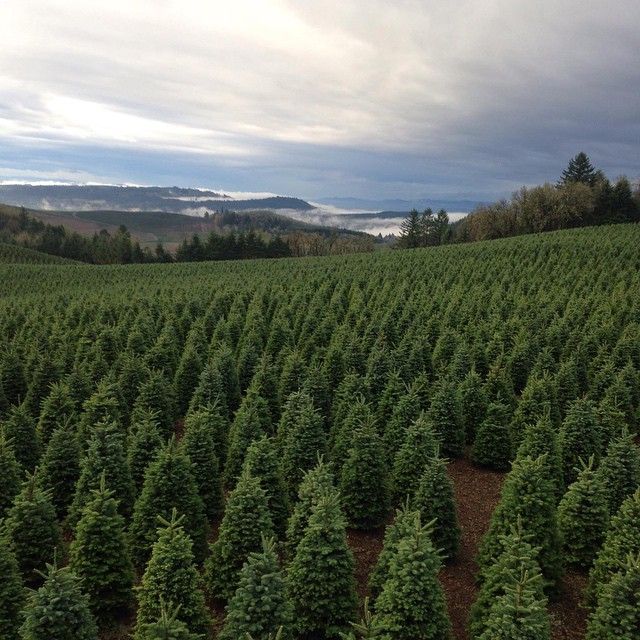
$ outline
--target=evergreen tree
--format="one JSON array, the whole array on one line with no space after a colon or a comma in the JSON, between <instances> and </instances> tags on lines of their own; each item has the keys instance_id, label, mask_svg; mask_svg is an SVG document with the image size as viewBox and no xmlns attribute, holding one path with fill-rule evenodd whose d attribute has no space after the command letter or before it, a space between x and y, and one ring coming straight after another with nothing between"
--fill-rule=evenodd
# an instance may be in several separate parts
<instances>
[{"instance_id":1,"label":"evergreen tree","mask_svg":"<svg viewBox=\"0 0 640 640\"><path fill-rule=\"evenodd\" d=\"M537 575L529 575L527 571L523 570L521 576L505 586L504 592L495 599L490 609L486 628L483 633L479 636L479 640L551 640L550 620L546 607L546 599L538 583Z\"/></svg>"},{"instance_id":2,"label":"evergreen tree","mask_svg":"<svg viewBox=\"0 0 640 640\"><path fill-rule=\"evenodd\" d=\"M481 423L484 421L489 402L480 375L473 368L465 377L458 387L457 391L461 422L465 432L466 442L474 442L476 432Z\"/></svg>"},{"instance_id":3,"label":"evergreen tree","mask_svg":"<svg viewBox=\"0 0 640 640\"><path fill-rule=\"evenodd\" d=\"M270 433L271 429L269 409L265 400L257 393L249 391L242 401L241 405L236 414L229 432L229 448L224 473L224 482L227 487L233 487L241 471L246 452L252 442Z\"/></svg>"},{"instance_id":4,"label":"evergreen tree","mask_svg":"<svg viewBox=\"0 0 640 640\"><path fill-rule=\"evenodd\" d=\"M197 385L191 397L187 415L209 406L218 406L228 420L230 413L226 391L226 386L221 374L215 362L210 362L205 365L200 374Z\"/></svg>"},{"instance_id":5,"label":"evergreen tree","mask_svg":"<svg viewBox=\"0 0 640 640\"><path fill-rule=\"evenodd\" d=\"M377 432L372 425L366 425L354 433L352 447L342 469L340 481L340 493L345 514L350 525L359 529L371 529L380 526L386 518L389 508L389 480L382 442Z\"/></svg>"},{"instance_id":6,"label":"evergreen tree","mask_svg":"<svg viewBox=\"0 0 640 640\"><path fill-rule=\"evenodd\" d=\"M188 414L184 422L184 426L185 430L192 428L191 425L197 422L204 423L199 428L206 428L211 434L214 444L214 451L218 460L221 470L227 458L229 422L225 413L226 409L217 402L211 405L204 405L193 411Z\"/></svg>"},{"instance_id":7,"label":"evergreen tree","mask_svg":"<svg viewBox=\"0 0 640 640\"><path fill-rule=\"evenodd\" d=\"M413 248L421 246L422 230L420 215L416 209L413 209L403 221L402 221L400 229L400 236L398 242L399 247L404 248Z\"/></svg>"},{"instance_id":8,"label":"evergreen tree","mask_svg":"<svg viewBox=\"0 0 640 640\"><path fill-rule=\"evenodd\" d=\"M12 441L14 453L17 461L26 471L33 472L39 460L40 454L40 444L36 432L36 422L27 409L26 405L24 404L12 407L9 411L6 419L2 424L2 428L5 434L6 438Z\"/></svg>"},{"instance_id":9,"label":"evergreen tree","mask_svg":"<svg viewBox=\"0 0 640 640\"><path fill-rule=\"evenodd\" d=\"M83 404L83 411L80 417L78 427L78 438L83 451L87 448L95 426L97 425L109 423L115 426L118 430L122 430L122 419L119 400L116 387L108 379L104 379L98 386L95 391Z\"/></svg>"},{"instance_id":10,"label":"evergreen tree","mask_svg":"<svg viewBox=\"0 0 640 640\"><path fill-rule=\"evenodd\" d=\"M353 401L351 406L344 419L334 424L330 434L330 460L338 470L342 468L348 456L353 443L353 435L359 429L367 425L373 425L373 415L370 406L362 396L357 396Z\"/></svg>"},{"instance_id":11,"label":"evergreen tree","mask_svg":"<svg viewBox=\"0 0 640 640\"><path fill-rule=\"evenodd\" d=\"M449 381L443 381L438 387L432 398L428 413L428 417L433 426L435 432L442 444L443 452L454 457L462 455L464 449L465 435L461 420L460 412L457 400L455 385Z\"/></svg>"},{"instance_id":12,"label":"evergreen tree","mask_svg":"<svg viewBox=\"0 0 640 640\"><path fill-rule=\"evenodd\" d=\"M60 543L60 533L56 519L55 511L48 494L39 488L36 474L28 476L12 506L5 521L6 531L11 541L22 575L27 586L33 586L39 584L40 578L36 572L45 568L46 563L54 559L55 552Z\"/></svg>"},{"instance_id":13,"label":"evergreen tree","mask_svg":"<svg viewBox=\"0 0 640 640\"><path fill-rule=\"evenodd\" d=\"M561 574L560 540L556 518L555 498L552 485L545 467L545 460L543 455L535 460L528 457L516 459L503 485L500 501L493 514L488 530L480 545L478 559L481 581L490 566L503 550L504 536L520 521L523 533L531 544L540 548L539 563L547 588L553 591Z\"/></svg>"},{"instance_id":14,"label":"evergreen tree","mask_svg":"<svg viewBox=\"0 0 640 640\"><path fill-rule=\"evenodd\" d=\"M7 440L3 430L0 428L0 521L13 503L14 499L20 488L20 482L21 470L19 465L16 460L11 441Z\"/></svg>"},{"instance_id":15,"label":"evergreen tree","mask_svg":"<svg viewBox=\"0 0 640 640\"><path fill-rule=\"evenodd\" d=\"M56 381L60 374L60 370L58 362L48 353L42 353L37 358L36 362L32 364L33 370L27 393L24 398L24 407L28 413L34 416L38 416L41 409L41 403L48 394L51 386Z\"/></svg>"},{"instance_id":16,"label":"evergreen tree","mask_svg":"<svg viewBox=\"0 0 640 640\"><path fill-rule=\"evenodd\" d=\"M144 566L148 559L157 536L157 517L170 518L174 508L184 519L184 528L192 541L195 558L199 562L204 558L206 551L207 524L202 501L198 493L191 462L172 437L165 447L161 449L146 471L141 492L135 504L129 532L132 557L135 566L139 568Z\"/></svg>"},{"instance_id":17,"label":"evergreen tree","mask_svg":"<svg viewBox=\"0 0 640 640\"><path fill-rule=\"evenodd\" d=\"M287 590L294 612L294 627L299 636L330 640L339 637L340 632L345 631L355 611L357 601L355 587L353 558L347 543L344 517L340 509L339 498L335 492L329 492L319 498L313 508L304 534L298 546L287 575Z\"/></svg>"},{"instance_id":18,"label":"evergreen tree","mask_svg":"<svg viewBox=\"0 0 640 640\"><path fill-rule=\"evenodd\" d=\"M278 430L277 438L282 448L282 474L287 486L290 501L294 501L304 473L315 465L319 455L323 455L326 450L326 438L321 418L314 408L311 398L304 391L290 395L283 411Z\"/></svg>"},{"instance_id":19,"label":"evergreen tree","mask_svg":"<svg viewBox=\"0 0 640 640\"><path fill-rule=\"evenodd\" d=\"M595 455L598 461L601 445L600 434L596 420L595 409L592 403L585 399L579 399L570 405L560 430L560 443L563 460L563 475L565 486L568 487L577 477L580 459L587 460L590 456Z\"/></svg>"},{"instance_id":20,"label":"evergreen tree","mask_svg":"<svg viewBox=\"0 0 640 640\"><path fill-rule=\"evenodd\" d=\"M263 539L263 548L261 552L252 552L240 572L238 587L227 608L225 624L219 636L220 640L236 640L249 634L257 640L263 640L278 633L278 629L290 626L292 615L290 605L286 596L284 575L279 565L274 543L272 540Z\"/></svg>"},{"instance_id":21,"label":"evergreen tree","mask_svg":"<svg viewBox=\"0 0 640 640\"><path fill-rule=\"evenodd\" d=\"M142 487L147 468L155 458L162 447L162 442L159 430L159 423L155 414L143 410L138 413L136 422L131 425L127 449L127 461L129 466L135 494L138 495Z\"/></svg>"},{"instance_id":22,"label":"evergreen tree","mask_svg":"<svg viewBox=\"0 0 640 640\"><path fill-rule=\"evenodd\" d=\"M198 385L200 373L203 367L201 360L195 347L191 345L187 345L181 356L174 379L174 384L177 415L181 417L185 415L189 406L191 399L195 389Z\"/></svg>"},{"instance_id":23,"label":"evergreen tree","mask_svg":"<svg viewBox=\"0 0 640 640\"><path fill-rule=\"evenodd\" d=\"M260 549L262 536L271 536L273 532L273 524L269 513L267 496L258 479L245 472L240 478L235 488L229 495L219 533L218 539L211 546L211 554L205 565L205 578L208 590L214 598L227 602L233 595L238 585L240 572L250 553Z\"/></svg>"},{"instance_id":24,"label":"evergreen tree","mask_svg":"<svg viewBox=\"0 0 640 640\"><path fill-rule=\"evenodd\" d=\"M422 474L433 458L437 456L439 448L439 442L434 432L434 427L425 414L421 414L417 420L408 428L405 438L395 457L392 474L394 502L398 503L415 492Z\"/></svg>"},{"instance_id":25,"label":"evergreen tree","mask_svg":"<svg viewBox=\"0 0 640 640\"><path fill-rule=\"evenodd\" d=\"M174 434L175 398L172 385L168 381L165 374L160 371L152 371L147 380L140 385L139 392L134 404L131 416L131 420L134 425L150 413L155 415L159 422L159 430L161 438L164 442Z\"/></svg>"},{"instance_id":26,"label":"evergreen tree","mask_svg":"<svg viewBox=\"0 0 640 640\"><path fill-rule=\"evenodd\" d=\"M407 430L420 416L422 410L420 400L419 390L417 385L413 384L399 400L394 408L390 419L385 425L381 425L383 429L383 440L387 454L388 460L393 460L405 440Z\"/></svg>"},{"instance_id":27,"label":"evergreen tree","mask_svg":"<svg viewBox=\"0 0 640 640\"><path fill-rule=\"evenodd\" d=\"M0 574L1 578L0 583L0 637L4 640L18 640L18 631L20 624L20 613L24 598L22 581L14 552L4 531L0 530Z\"/></svg>"},{"instance_id":28,"label":"evergreen tree","mask_svg":"<svg viewBox=\"0 0 640 640\"><path fill-rule=\"evenodd\" d=\"M260 483L266 494L269 510L275 531L280 538L285 532L289 515L289 503L287 495L286 486L281 473L279 456L274 439L264 436L252 443L247 451L243 467L243 471L259 479Z\"/></svg>"},{"instance_id":29,"label":"evergreen tree","mask_svg":"<svg viewBox=\"0 0 640 640\"><path fill-rule=\"evenodd\" d=\"M192 472L198 492L203 503L206 517L210 520L214 519L221 513L223 506L222 484L219 466L219 460L216 454L216 434L212 429L211 424L201 418L201 413L194 413L185 420L185 427L184 434L181 444L192 465Z\"/></svg>"},{"instance_id":30,"label":"evergreen tree","mask_svg":"<svg viewBox=\"0 0 640 640\"><path fill-rule=\"evenodd\" d=\"M49 491L58 519L63 519L66 515L74 496L76 484L80 474L80 466L79 462L81 455L80 448L75 431L71 423L67 421L53 431L43 455L38 475L38 481L41 488Z\"/></svg>"},{"instance_id":31,"label":"evergreen tree","mask_svg":"<svg viewBox=\"0 0 640 640\"><path fill-rule=\"evenodd\" d=\"M75 417L77 406L72 394L71 389L66 381L62 381L53 384L47 397L43 400L37 426L38 437L43 447L47 445L55 429L66 423Z\"/></svg>"},{"instance_id":32,"label":"evergreen tree","mask_svg":"<svg viewBox=\"0 0 640 640\"><path fill-rule=\"evenodd\" d=\"M388 578L376 603L376 612L373 618L372 625L381 640L447 640L450 636L450 624L447 614L445 597L437 576L441 566L441 560L430 539L430 525L422 526L417 517L411 531L398 542L397 549L391 561Z\"/></svg>"},{"instance_id":33,"label":"evergreen tree","mask_svg":"<svg viewBox=\"0 0 640 640\"><path fill-rule=\"evenodd\" d=\"M143 624L140 630L140 640L202 640L202 635L191 633L183 622L178 618L180 611L180 606L176 607L172 610L168 610L161 599L160 613L159 618L154 622Z\"/></svg>"},{"instance_id":34,"label":"evergreen tree","mask_svg":"<svg viewBox=\"0 0 640 640\"><path fill-rule=\"evenodd\" d=\"M125 525L124 520L117 510L117 503L113 496L113 492L107 489L104 472L100 480L99 488L92 491L92 497L84 508L76 529L76 534L70 548L70 565L75 574L82 580L83 589L88 596L90 608L100 627L109 627L130 608L132 602L133 570L124 531Z\"/></svg>"},{"instance_id":35,"label":"evergreen tree","mask_svg":"<svg viewBox=\"0 0 640 640\"><path fill-rule=\"evenodd\" d=\"M554 489L557 503L564 493L564 487L562 457L557 433L552 424L549 416L545 415L537 421L530 424L526 427L523 439L517 451L517 458L529 457L535 459L544 455L544 464Z\"/></svg>"},{"instance_id":36,"label":"evergreen tree","mask_svg":"<svg viewBox=\"0 0 640 640\"><path fill-rule=\"evenodd\" d=\"M8 348L4 353L0 367L0 382L8 405L18 405L25 399L28 388L24 367L24 363L22 358L15 348Z\"/></svg>"},{"instance_id":37,"label":"evergreen tree","mask_svg":"<svg viewBox=\"0 0 640 640\"><path fill-rule=\"evenodd\" d=\"M612 576L610 581L603 589L598 601L597 607L590 618L587 630L586 640L638 640L640 636L640 554L628 556L625 564L621 570Z\"/></svg>"},{"instance_id":38,"label":"evergreen tree","mask_svg":"<svg viewBox=\"0 0 640 640\"><path fill-rule=\"evenodd\" d=\"M415 527L416 518L420 517L416 511L409 510L408 501L396 510L394 519L392 523L386 527L383 543L383 546L369 579L369 589L374 599L380 594L389 576L391 563L396 553L399 542L410 534Z\"/></svg>"},{"instance_id":39,"label":"evergreen tree","mask_svg":"<svg viewBox=\"0 0 640 640\"><path fill-rule=\"evenodd\" d=\"M86 456L82 459L79 478L76 487L74 498L69 510L69 522L74 526L79 520L82 510L90 498L92 490L98 488L101 475L105 473L107 485L114 491L118 504L119 512L126 518L130 517L132 510L134 498L134 491L131 476L124 449L123 437L119 428L115 424L103 423L96 425L93 429Z\"/></svg>"},{"instance_id":40,"label":"evergreen tree","mask_svg":"<svg viewBox=\"0 0 640 640\"><path fill-rule=\"evenodd\" d=\"M486 571L476 599L471 609L469 630L471 636L474 640L480 637L486 630L492 610L493 605L497 598L505 594L507 587L525 571L529 577L529 587L535 587L541 599L544 585L537 560L539 549L530 545L522 530L521 524L519 521L502 540L502 551Z\"/></svg>"},{"instance_id":41,"label":"evergreen tree","mask_svg":"<svg viewBox=\"0 0 640 640\"><path fill-rule=\"evenodd\" d=\"M472 451L472 459L479 464L500 471L505 471L509 469L511 456L511 438L509 426L510 410L505 404L493 402L488 406L486 417L478 428Z\"/></svg>"},{"instance_id":42,"label":"evergreen tree","mask_svg":"<svg viewBox=\"0 0 640 640\"><path fill-rule=\"evenodd\" d=\"M640 489L625 500L618 511L612 518L603 545L599 551L589 577L589 583L587 592L588 600L592 605L596 603L604 588L615 574L621 570L629 553L640 554L640 537L638 533L640 529Z\"/></svg>"},{"instance_id":43,"label":"evergreen tree","mask_svg":"<svg viewBox=\"0 0 640 640\"><path fill-rule=\"evenodd\" d=\"M24 613L24 621L20 631L20 640L98 640L97 626L91 614L87 596L82 592L80 581L69 567L59 568L48 564L46 574L42 574L45 581L38 590L31 593Z\"/></svg>"},{"instance_id":44,"label":"evergreen tree","mask_svg":"<svg viewBox=\"0 0 640 640\"><path fill-rule=\"evenodd\" d=\"M447 473L445 460L438 458L433 458L423 471L411 503L412 510L420 512L422 522L431 522L435 520L431 534L435 548L444 553L444 557L454 558L458 549L460 535L453 489L453 484Z\"/></svg>"},{"instance_id":45,"label":"evergreen tree","mask_svg":"<svg viewBox=\"0 0 640 640\"><path fill-rule=\"evenodd\" d=\"M160 526L150 558L138 589L138 604L136 624L133 633L133 640L145 640L148 636L148 625L157 621L161 615L165 604L172 609L178 607L175 618L183 623L189 631L200 637L207 637L211 621L210 617L205 605L204 595L201 588L201 579L195 566L191 540L182 526L183 517L177 517L177 510L173 507L169 521L159 517Z\"/></svg>"},{"instance_id":46,"label":"evergreen tree","mask_svg":"<svg viewBox=\"0 0 640 640\"><path fill-rule=\"evenodd\" d=\"M589 158L584 152L579 152L575 157L570 160L567 168L562 171L562 176L558 184L560 186L565 186L571 183L579 182L589 186L593 186L597 180L598 174L597 170L593 167Z\"/></svg>"},{"instance_id":47,"label":"evergreen tree","mask_svg":"<svg viewBox=\"0 0 640 640\"><path fill-rule=\"evenodd\" d=\"M621 506L622 502L640 486L640 449L635 445L633 436L626 431L618 438L611 441L606 454L602 460L597 472L606 490L608 507L611 514L615 514Z\"/></svg>"},{"instance_id":48,"label":"evergreen tree","mask_svg":"<svg viewBox=\"0 0 640 640\"><path fill-rule=\"evenodd\" d=\"M320 497L331 490L335 491L332 474L329 466L320 458L314 468L308 471L304 475L298 491L298 500L295 505L287 526L286 541L285 547L289 558L293 558L298 545L304 534L313 508Z\"/></svg>"}]
</instances>

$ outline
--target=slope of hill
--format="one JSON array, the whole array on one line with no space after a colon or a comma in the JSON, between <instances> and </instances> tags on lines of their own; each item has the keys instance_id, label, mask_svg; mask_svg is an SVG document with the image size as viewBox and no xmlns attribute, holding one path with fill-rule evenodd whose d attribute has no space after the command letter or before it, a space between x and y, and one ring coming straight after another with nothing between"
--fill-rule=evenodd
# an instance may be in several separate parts
<instances>
[{"instance_id":1,"label":"slope of hill","mask_svg":"<svg viewBox=\"0 0 640 640\"><path fill-rule=\"evenodd\" d=\"M16 245L0 242L0 263L19 264L55 264L59 265L64 264L79 264L76 261L44 253Z\"/></svg>"}]
</instances>

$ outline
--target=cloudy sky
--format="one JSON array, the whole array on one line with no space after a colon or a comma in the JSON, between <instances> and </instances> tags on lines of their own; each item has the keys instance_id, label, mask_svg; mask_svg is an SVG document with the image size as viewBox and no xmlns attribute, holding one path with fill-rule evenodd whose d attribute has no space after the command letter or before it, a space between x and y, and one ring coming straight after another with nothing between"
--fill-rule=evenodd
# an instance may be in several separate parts
<instances>
[{"instance_id":1,"label":"cloudy sky","mask_svg":"<svg viewBox=\"0 0 640 640\"><path fill-rule=\"evenodd\" d=\"M427 196L484 199L505 195L520 185L554 180L570 156L583 148L611 177L624 173L635 179L640 173L640 2L636 0L429 0L108 0L0 0L0 180L61 180L218 187L234 190L271 191L311 198L337 196L418 198Z\"/></svg>"}]
</instances>

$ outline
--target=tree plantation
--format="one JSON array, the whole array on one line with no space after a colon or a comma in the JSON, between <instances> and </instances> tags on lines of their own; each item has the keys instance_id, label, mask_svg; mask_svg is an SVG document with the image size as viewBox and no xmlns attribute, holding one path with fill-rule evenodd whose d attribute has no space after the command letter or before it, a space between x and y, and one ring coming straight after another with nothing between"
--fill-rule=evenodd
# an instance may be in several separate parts
<instances>
[{"instance_id":1,"label":"tree plantation","mask_svg":"<svg viewBox=\"0 0 640 640\"><path fill-rule=\"evenodd\" d=\"M469 243L319 258L95 266L69 263L15 248L0 253L0 639L5 640L365 640L640 640L640 225L616 224ZM485 481L495 487L494 503L488 503Z\"/></svg>"}]
</instances>

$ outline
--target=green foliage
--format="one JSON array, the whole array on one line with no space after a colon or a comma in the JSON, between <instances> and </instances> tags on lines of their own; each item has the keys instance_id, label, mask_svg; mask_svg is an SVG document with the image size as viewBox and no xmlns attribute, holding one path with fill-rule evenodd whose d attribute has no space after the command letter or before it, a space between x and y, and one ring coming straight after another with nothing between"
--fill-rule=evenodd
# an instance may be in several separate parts
<instances>
[{"instance_id":1,"label":"green foliage","mask_svg":"<svg viewBox=\"0 0 640 640\"><path fill-rule=\"evenodd\" d=\"M165 605L175 611L175 618L184 624L190 632L201 637L207 635L211 622L205 603L200 577L195 566L191 540L182 526L183 517L178 517L174 507L169 521L159 517L160 527L150 558L138 589L138 604L136 624L133 633L133 640L147 640L149 632L148 625L156 622L162 615Z\"/></svg>"},{"instance_id":2,"label":"green foliage","mask_svg":"<svg viewBox=\"0 0 640 640\"><path fill-rule=\"evenodd\" d=\"M438 387L432 398L428 413L428 417L432 424L436 434L442 444L443 452L448 455L455 456L462 456L465 440L465 434L461 419L455 385L449 381L443 381Z\"/></svg>"},{"instance_id":3,"label":"green foliage","mask_svg":"<svg viewBox=\"0 0 640 640\"><path fill-rule=\"evenodd\" d=\"M9 511L5 524L7 534L10 540L26 585L33 586L39 583L40 577L36 572L44 569L46 564L54 559L56 549L60 544L60 533L56 519L55 511L48 494L39 487L36 475L30 475L24 483L12 506Z\"/></svg>"},{"instance_id":4,"label":"green foliage","mask_svg":"<svg viewBox=\"0 0 640 640\"><path fill-rule=\"evenodd\" d=\"M580 152L569 161L567 168L562 171L562 177L559 184L565 184L573 182L579 182L590 186L594 184L597 178L597 171L593 166L588 156L584 152Z\"/></svg>"},{"instance_id":5,"label":"green foliage","mask_svg":"<svg viewBox=\"0 0 640 640\"><path fill-rule=\"evenodd\" d=\"M39 460L40 454L40 443L36 433L36 423L24 403L10 409L6 418L2 424L2 428L5 434L6 438L12 441L14 453L17 461L23 469L32 472Z\"/></svg>"},{"instance_id":6,"label":"green foliage","mask_svg":"<svg viewBox=\"0 0 640 640\"><path fill-rule=\"evenodd\" d=\"M159 431L164 442L174 434L175 398L172 385L168 381L165 373L156 370L150 372L148 378L140 385L138 395L134 403L131 418L133 425L143 419L150 414L157 416Z\"/></svg>"},{"instance_id":7,"label":"green foliage","mask_svg":"<svg viewBox=\"0 0 640 640\"><path fill-rule=\"evenodd\" d=\"M479 464L500 471L507 471L510 466L512 444L509 426L510 410L505 404L493 402L488 406L485 418L478 428L472 451L472 459Z\"/></svg>"},{"instance_id":8,"label":"green foliage","mask_svg":"<svg viewBox=\"0 0 640 640\"><path fill-rule=\"evenodd\" d=\"M430 525L420 525L420 519L416 518L410 532L400 539L390 564L389 575L377 600L372 625L381 640L447 640L450 636L450 623L448 618L444 594L437 577L441 564L441 560L430 539Z\"/></svg>"},{"instance_id":9,"label":"green foliage","mask_svg":"<svg viewBox=\"0 0 640 640\"><path fill-rule=\"evenodd\" d=\"M458 405L460 408L460 418L467 442L473 442L478 428L483 421L489 404L487 395L480 376L473 368L465 377L458 387L457 391L458 397Z\"/></svg>"},{"instance_id":10,"label":"green foliage","mask_svg":"<svg viewBox=\"0 0 640 640\"><path fill-rule=\"evenodd\" d=\"M504 536L510 532L514 526L521 526L523 532L530 544L540 548L539 563L548 590L553 591L561 574L560 540L557 525L555 499L553 488L546 469L544 455L534 460L529 457L517 459L504 482L500 501L494 512L487 532L480 545L478 559L481 581L490 566L503 550Z\"/></svg>"},{"instance_id":11,"label":"green foliage","mask_svg":"<svg viewBox=\"0 0 640 640\"><path fill-rule=\"evenodd\" d=\"M2 429L0 429L0 521L13 503L15 497L19 491L21 471L20 467L16 460L13 448L12 442L7 439Z\"/></svg>"},{"instance_id":12,"label":"green foliage","mask_svg":"<svg viewBox=\"0 0 640 640\"><path fill-rule=\"evenodd\" d=\"M126 613L132 603L133 595L133 569L125 536L125 523L123 518L118 512L113 492L107 489L104 472L98 489L92 491L92 495L83 510L70 549L70 565L75 574L82 580L83 591L87 594L91 611L101 627L111 626L119 617Z\"/></svg>"},{"instance_id":13,"label":"green foliage","mask_svg":"<svg viewBox=\"0 0 640 640\"><path fill-rule=\"evenodd\" d=\"M132 557L135 566L139 568L144 566L148 559L157 536L157 517L170 518L174 508L184 519L184 528L192 540L196 561L203 561L206 551L207 524L202 501L198 493L191 462L173 438L159 452L146 471L142 489L134 507L129 533Z\"/></svg>"},{"instance_id":14,"label":"green foliage","mask_svg":"<svg viewBox=\"0 0 640 640\"><path fill-rule=\"evenodd\" d=\"M436 549L450 559L454 558L457 552L460 538L460 529L458 523L452 482L447 473L446 462L440 458L433 458L424 469L410 504L412 509L420 513L422 522L431 522L435 520L431 533L431 538Z\"/></svg>"},{"instance_id":15,"label":"green foliage","mask_svg":"<svg viewBox=\"0 0 640 640\"><path fill-rule=\"evenodd\" d=\"M72 424L68 421L55 429L49 440L41 461L38 476L38 481L41 487L49 491L58 518L61 519L65 517L74 497L76 484L80 475L80 461L81 453L76 434Z\"/></svg>"},{"instance_id":16,"label":"green foliage","mask_svg":"<svg viewBox=\"0 0 640 640\"><path fill-rule=\"evenodd\" d=\"M382 525L386 518L389 508L389 479L382 441L372 425L366 425L354 432L350 452L342 468L339 487L344 511L350 526L360 529L371 529Z\"/></svg>"},{"instance_id":17,"label":"green foliage","mask_svg":"<svg viewBox=\"0 0 640 640\"><path fill-rule=\"evenodd\" d=\"M289 515L289 503L286 491L286 486L281 473L279 454L274 439L264 436L252 443L247 451L243 467L243 472L259 479L260 483L266 494L269 511L275 531L280 538L285 532Z\"/></svg>"},{"instance_id":18,"label":"green foliage","mask_svg":"<svg viewBox=\"0 0 640 640\"><path fill-rule=\"evenodd\" d=\"M44 582L40 588L30 594L24 614L24 621L20 631L20 640L97 640L98 636L96 624L91 614L88 599L81 589L81 582L69 567L59 568L54 565L47 565L47 573L43 574Z\"/></svg>"},{"instance_id":19,"label":"green foliage","mask_svg":"<svg viewBox=\"0 0 640 640\"><path fill-rule=\"evenodd\" d=\"M215 362L208 362L202 370L199 376L198 382L192 395L190 401L187 415L209 406L218 406L222 408L227 417L229 413L228 402L226 395L227 390L220 371Z\"/></svg>"},{"instance_id":20,"label":"green foliage","mask_svg":"<svg viewBox=\"0 0 640 640\"><path fill-rule=\"evenodd\" d=\"M354 561L346 540L345 520L340 508L339 497L334 491L319 497L313 508L306 528L287 573L287 590L294 612L294 629L300 637L313 637L329 640L339 637L340 632L345 631L355 611L357 601L354 574Z\"/></svg>"},{"instance_id":21,"label":"green foliage","mask_svg":"<svg viewBox=\"0 0 640 640\"><path fill-rule=\"evenodd\" d=\"M228 601L233 595L238 585L241 570L250 553L261 549L262 536L270 537L273 533L273 525L269 511L267 494L261 486L259 479L245 472L240 478L228 498L223 519L220 526L218 539L211 546L211 553L205 565L205 579L209 593L218 600Z\"/></svg>"},{"instance_id":22,"label":"green foliage","mask_svg":"<svg viewBox=\"0 0 640 640\"><path fill-rule=\"evenodd\" d=\"M286 596L284 575L280 568L273 540L263 539L263 548L261 552L252 552L240 572L237 590L227 606L225 624L219 636L220 640L235 640L249 635L257 640L262 640L277 634L279 629L288 627L291 621L291 608Z\"/></svg>"},{"instance_id":23,"label":"green foliage","mask_svg":"<svg viewBox=\"0 0 640 640\"><path fill-rule=\"evenodd\" d=\"M190 404L191 399L195 389L199 381L199 374L203 367L200 356L195 347L189 345L184 350L181 357L175 374L174 383L177 415L181 417L185 415Z\"/></svg>"},{"instance_id":24,"label":"green foliage","mask_svg":"<svg viewBox=\"0 0 640 640\"><path fill-rule=\"evenodd\" d=\"M87 448L95 426L101 424L112 424L119 429L122 427L121 417L121 412L117 389L114 384L105 379L100 383L94 392L83 404L83 411L80 417L78 428L78 435L80 444L83 450Z\"/></svg>"},{"instance_id":25,"label":"green foliage","mask_svg":"<svg viewBox=\"0 0 640 640\"><path fill-rule=\"evenodd\" d=\"M640 554L640 537L638 533L640 529L640 489L625 500L618 511L612 518L603 544L598 553L593 567L590 573L587 594L589 603L595 604L604 588L615 574L621 570L628 554Z\"/></svg>"},{"instance_id":26,"label":"green foliage","mask_svg":"<svg viewBox=\"0 0 640 640\"><path fill-rule=\"evenodd\" d=\"M619 437L612 440L598 468L597 473L606 490L608 507L611 514L615 514L625 499L635 491L640 485L640 450L634 442L633 436L626 431Z\"/></svg>"},{"instance_id":27,"label":"green foliage","mask_svg":"<svg viewBox=\"0 0 640 640\"><path fill-rule=\"evenodd\" d=\"M4 352L0 368L0 385L3 390L7 405L18 405L23 401L26 395L28 388L24 364L21 356L15 348L7 348Z\"/></svg>"},{"instance_id":28,"label":"green foliage","mask_svg":"<svg viewBox=\"0 0 640 640\"><path fill-rule=\"evenodd\" d=\"M198 492L203 504L206 517L210 520L215 518L221 513L223 505L222 483L220 473L217 443L217 435L214 430L216 425L210 422L199 412L190 415L185 421L184 435L181 444L191 463L192 472Z\"/></svg>"},{"instance_id":29,"label":"green foliage","mask_svg":"<svg viewBox=\"0 0 640 640\"><path fill-rule=\"evenodd\" d=\"M159 430L159 423L155 415L145 410L140 410L136 417L136 422L132 423L128 440L127 453L127 459L136 496L142 487L146 471L150 463L154 460L162 446L162 442Z\"/></svg>"},{"instance_id":30,"label":"green foliage","mask_svg":"<svg viewBox=\"0 0 640 640\"><path fill-rule=\"evenodd\" d=\"M408 496L413 495L419 483L421 475L438 453L439 443L432 424L425 414L421 414L415 422L407 429L405 439L395 457L392 473L393 494L396 504L402 501Z\"/></svg>"},{"instance_id":31,"label":"green foliage","mask_svg":"<svg viewBox=\"0 0 640 640\"><path fill-rule=\"evenodd\" d=\"M2 579L0 583L0 637L4 640L18 640L18 631L20 624L20 614L24 598L22 581L16 557L4 531L0 530L0 575Z\"/></svg>"},{"instance_id":32,"label":"green foliage","mask_svg":"<svg viewBox=\"0 0 640 640\"><path fill-rule=\"evenodd\" d=\"M171 611L166 608L161 599L160 615L157 621L143 624L139 633L140 640L202 640L202 635L191 633L184 622L179 619L180 606L176 607Z\"/></svg>"},{"instance_id":33,"label":"green foliage","mask_svg":"<svg viewBox=\"0 0 640 640\"><path fill-rule=\"evenodd\" d=\"M640 635L640 554L628 556L626 562L620 571L612 576L610 582L604 587L598 600L597 606L589 621L586 640L636 640Z\"/></svg>"}]
</instances>

